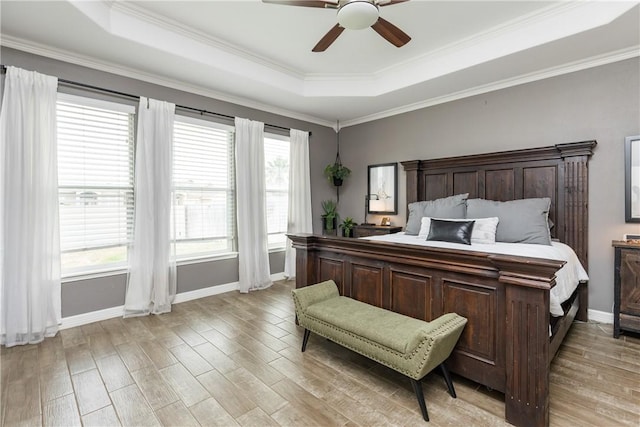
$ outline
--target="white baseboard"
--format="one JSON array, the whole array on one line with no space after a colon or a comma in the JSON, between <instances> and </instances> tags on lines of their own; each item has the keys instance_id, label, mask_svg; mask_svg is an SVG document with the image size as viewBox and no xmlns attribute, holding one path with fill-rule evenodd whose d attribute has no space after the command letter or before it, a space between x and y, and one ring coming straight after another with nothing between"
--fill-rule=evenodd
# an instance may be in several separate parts
<instances>
[{"instance_id":1,"label":"white baseboard","mask_svg":"<svg viewBox=\"0 0 640 427\"><path fill-rule=\"evenodd\" d=\"M124 306L122 305L105 309L62 318L62 322L59 328L60 330L67 329L91 323L110 319L123 316ZM174 304L190 301L196 299L202 298L232 291L239 289L239 282L226 283L228 284L217 285L192 291L180 293L175 296ZM272 281L285 280L284 273L276 273L271 275Z\"/></svg>"},{"instance_id":2,"label":"white baseboard","mask_svg":"<svg viewBox=\"0 0 640 427\"><path fill-rule=\"evenodd\" d=\"M200 289L192 291L176 294L174 301L174 304L181 303L197 299L232 291L239 289L239 282L233 282L231 283L223 284Z\"/></svg>"},{"instance_id":3,"label":"white baseboard","mask_svg":"<svg viewBox=\"0 0 640 427\"><path fill-rule=\"evenodd\" d=\"M272 281L276 281L285 280L286 278L286 277L283 272L280 273L277 273L273 274L270 276Z\"/></svg>"},{"instance_id":4,"label":"white baseboard","mask_svg":"<svg viewBox=\"0 0 640 427\"><path fill-rule=\"evenodd\" d=\"M123 315L124 306L119 306L110 308L81 314L62 318L62 322L59 327L60 330L67 329L113 318L120 317Z\"/></svg>"},{"instance_id":5,"label":"white baseboard","mask_svg":"<svg viewBox=\"0 0 640 427\"><path fill-rule=\"evenodd\" d=\"M602 311L589 309L588 312L588 317L589 321L594 322L609 324L613 324L613 313L605 312Z\"/></svg>"}]
</instances>

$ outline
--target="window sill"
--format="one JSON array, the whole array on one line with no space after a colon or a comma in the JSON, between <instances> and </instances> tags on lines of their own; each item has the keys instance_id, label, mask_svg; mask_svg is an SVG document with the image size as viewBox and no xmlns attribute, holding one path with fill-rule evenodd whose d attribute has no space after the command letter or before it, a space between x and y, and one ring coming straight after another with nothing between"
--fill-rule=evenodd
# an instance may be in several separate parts
<instances>
[{"instance_id":1,"label":"window sill","mask_svg":"<svg viewBox=\"0 0 640 427\"><path fill-rule=\"evenodd\" d=\"M215 256L207 256L190 258L180 259L177 260L177 266L196 264L201 263L215 261L230 259L237 258L238 256L238 252L231 252Z\"/></svg>"},{"instance_id":2,"label":"window sill","mask_svg":"<svg viewBox=\"0 0 640 427\"><path fill-rule=\"evenodd\" d=\"M108 269L100 270L95 270L88 272L83 272L71 273L68 275L62 277L61 281L64 285L64 283L74 282L93 279L113 276L120 275L125 275L128 273L128 269L125 267L119 267L117 268Z\"/></svg>"}]
</instances>

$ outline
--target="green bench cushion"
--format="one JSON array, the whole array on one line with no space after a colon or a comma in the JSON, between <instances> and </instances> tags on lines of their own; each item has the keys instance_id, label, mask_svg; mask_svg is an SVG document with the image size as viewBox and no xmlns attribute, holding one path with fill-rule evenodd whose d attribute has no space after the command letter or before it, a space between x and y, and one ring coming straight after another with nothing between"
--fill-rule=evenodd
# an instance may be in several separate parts
<instances>
[{"instance_id":1,"label":"green bench cushion","mask_svg":"<svg viewBox=\"0 0 640 427\"><path fill-rule=\"evenodd\" d=\"M412 351L424 336L427 324L423 321L383 309L346 297L338 296L310 305L306 310L305 314L353 333L374 342L403 354Z\"/></svg>"},{"instance_id":2,"label":"green bench cushion","mask_svg":"<svg viewBox=\"0 0 640 427\"><path fill-rule=\"evenodd\" d=\"M336 284L331 280L292 290L296 313L300 325L306 329L331 340L395 370L417 381L448 358L468 320L454 313L447 313L429 322L425 322L348 298L340 296Z\"/></svg>"}]
</instances>

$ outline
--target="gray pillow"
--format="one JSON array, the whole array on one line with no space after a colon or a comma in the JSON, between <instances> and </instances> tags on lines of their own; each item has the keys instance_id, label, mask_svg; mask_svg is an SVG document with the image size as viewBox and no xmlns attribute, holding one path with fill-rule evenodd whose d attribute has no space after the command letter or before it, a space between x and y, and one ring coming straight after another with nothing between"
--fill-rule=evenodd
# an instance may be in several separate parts
<instances>
[{"instance_id":1,"label":"gray pillow","mask_svg":"<svg viewBox=\"0 0 640 427\"><path fill-rule=\"evenodd\" d=\"M551 241L548 222L548 217L550 206L550 198L532 198L503 202L480 199L467 199L467 218L473 218L492 217L497 216L499 220L496 233L496 242L541 244L550 245Z\"/></svg>"},{"instance_id":2,"label":"gray pillow","mask_svg":"<svg viewBox=\"0 0 640 427\"><path fill-rule=\"evenodd\" d=\"M451 219L464 219L466 216L466 201L468 197L467 193L433 200L416 202L408 204L409 215L405 229L406 235L418 235L420 230L422 217L450 218Z\"/></svg>"}]
</instances>

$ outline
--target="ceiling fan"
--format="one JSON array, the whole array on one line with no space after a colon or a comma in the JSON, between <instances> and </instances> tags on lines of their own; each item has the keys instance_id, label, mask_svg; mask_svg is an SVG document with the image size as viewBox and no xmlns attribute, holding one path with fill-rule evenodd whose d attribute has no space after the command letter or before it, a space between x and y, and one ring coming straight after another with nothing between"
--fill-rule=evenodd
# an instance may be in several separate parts
<instances>
[{"instance_id":1,"label":"ceiling fan","mask_svg":"<svg viewBox=\"0 0 640 427\"><path fill-rule=\"evenodd\" d=\"M362 29L370 27L385 39L397 47L401 47L410 41L411 37L394 25L379 16L379 7L391 5L404 2L409 0L261 0L265 3L308 7L337 9L337 23L316 45L311 51L316 52L323 52L330 46L345 29Z\"/></svg>"}]
</instances>

